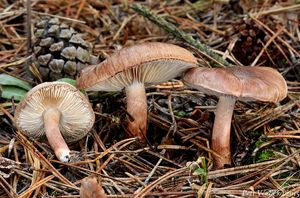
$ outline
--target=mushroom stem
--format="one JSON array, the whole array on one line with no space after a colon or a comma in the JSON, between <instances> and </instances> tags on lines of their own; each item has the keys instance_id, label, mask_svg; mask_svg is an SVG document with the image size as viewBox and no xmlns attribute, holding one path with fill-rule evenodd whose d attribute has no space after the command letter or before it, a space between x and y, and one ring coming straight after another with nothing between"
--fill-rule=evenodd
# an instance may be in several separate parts
<instances>
[{"instance_id":1,"label":"mushroom stem","mask_svg":"<svg viewBox=\"0 0 300 198\"><path fill-rule=\"evenodd\" d=\"M138 136L140 137L142 141L144 141L146 136L147 115L147 100L146 95L145 88L143 83L135 82L134 83L126 88L127 106L127 111L132 118L133 119L129 119L128 124L128 129L131 133L134 136Z\"/></svg>"},{"instance_id":2,"label":"mushroom stem","mask_svg":"<svg viewBox=\"0 0 300 198\"><path fill-rule=\"evenodd\" d=\"M219 99L216 109L215 118L213 129L212 138L212 150L216 152L216 153L220 155L220 157L216 156L214 156L215 166L217 168L223 168L225 164L231 164L230 140L231 119L232 119L233 112L236 99L232 97L224 96L220 96Z\"/></svg>"},{"instance_id":3,"label":"mushroom stem","mask_svg":"<svg viewBox=\"0 0 300 198\"><path fill-rule=\"evenodd\" d=\"M60 131L59 127L59 123L61 115L61 113L55 108L50 108L45 111L43 115L45 131L46 136L51 147L53 149L56 156L61 162L68 162L70 157L69 155L70 151Z\"/></svg>"}]
</instances>

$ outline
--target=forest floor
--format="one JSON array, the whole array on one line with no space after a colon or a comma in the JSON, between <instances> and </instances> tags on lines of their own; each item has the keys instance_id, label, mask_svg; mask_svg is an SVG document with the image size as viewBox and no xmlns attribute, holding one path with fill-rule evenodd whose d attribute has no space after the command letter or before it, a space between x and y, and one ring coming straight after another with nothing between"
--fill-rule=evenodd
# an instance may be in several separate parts
<instances>
[{"instance_id":1,"label":"forest floor","mask_svg":"<svg viewBox=\"0 0 300 198\"><path fill-rule=\"evenodd\" d=\"M79 197L82 178L95 175L108 197L164 197L169 198L182 197L300 197L300 35L300 5L298 0L219 0L211 1L207 0L191 1L187 0L151 1L115 1L69 0L31 1L31 20L27 22L28 10L22 0L0 0L0 72L21 80L12 83L5 78L0 78L1 91L0 106L0 197ZM92 130L85 138L69 145L71 150L79 152L79 157L71 163L61 163L55 157L47 141L30 139L17 129L13 117L23 86L17 83L23 82L31 87L41 83L39 79L29 79L28 74L31 55L29 38L26 29L30 23L33 41L36 23L45 17L56 18L72 27L87 41L93 45L92 54L99 57L99 62L113 54L116 50L139 43L155 41L177 44L191 51L199 59L199 66L205 67L250 66L265 66L275 68L284 76L288 86L288 96L277 104L258 102L237 102L234 110L231 133L232 166L221 169L214 169L210 144L215 109L218 98L200 92L184 85L180 78L158 85L148 86L146 90L148 102L148 126L147 143L142 143L136 138L128 137L126 133L126 97L124 92L87 92L96 114L96 120ZM182 32L192 37L181 36L178 32ZM204 50L199 42L208 47Z\"/></svg>"}]
</instances>

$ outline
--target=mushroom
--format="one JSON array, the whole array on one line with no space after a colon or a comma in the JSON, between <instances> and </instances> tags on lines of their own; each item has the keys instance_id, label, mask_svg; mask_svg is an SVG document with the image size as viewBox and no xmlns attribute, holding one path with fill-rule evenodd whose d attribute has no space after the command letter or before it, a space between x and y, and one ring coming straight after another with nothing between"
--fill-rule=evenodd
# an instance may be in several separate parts
<instances>
[{"instance_id":1,"label":"mushroom","mask_svg":"<svg viewBox=\"0 0 300 198\"><path fill-rule=\"evenodd\" d=\"M102 188L101 181L99 184L95 177L87 177L83 179L81 183L80 194L80 198L107 198L107 194L106 196L104 189Z\"/></svg>"},{"instance_id":2,"label":"mushroom","mask_svg":"<svg viewBox=\"0 0 300 198\"><path fill-rule=\"evenodd\" d=\"M266 102L271 102L275 103L280 101L287 96L287 86L285 80L275 69L266 67L245 67L223 68L208 68L201 67L197 68L193 68L187 71L183 78L184 83L207 94L219 96L219 100L216 109L212 137L212 150L216 152L219 156L214 156L215 166L217 168L222 168L226 164L231 164L230 143L230 130L233 111L236 100L247 101L252 101L256 100Z\"/></svg>"},{"instance_id":3,"label":"mushroom","mask_svg":"<svg viewBox=\"0 0 300 198\"><path fill-rule=\"evenodd\" d=\"M68 162L70 157L70 151L66 143L67 142L74 142L84 137L92 127L95 118L93 110L88 100L80 91L70 84L63 82L47 82L38 85L29 91L18 105L15 114L15 121L18 129L25 132L29 137L38 138L46 136L48 141L56 156L61 162Z\"/></svg>"},{"instance_id":4,"label":"mushroom","mask_svg":"<svg viewBox=\"0 0 300 198\"><path fill-rule=\"evenodd\" d=\"M122 49L98 65L94 65L82 70L80 76L77 80L78 86L83 89L94 91L119 91L126 87L127 105L127 112L131 115L132 119L128 121L128 130L132 135L140 137L142 141L145 140L146 135L147 115L147 102L144 84L153 84L163 82L171 79L179 75L186 70L196 66L197 60L189 51L176 45L156 42L151 42L136 45Z\"/></svg>"}]
</instances>

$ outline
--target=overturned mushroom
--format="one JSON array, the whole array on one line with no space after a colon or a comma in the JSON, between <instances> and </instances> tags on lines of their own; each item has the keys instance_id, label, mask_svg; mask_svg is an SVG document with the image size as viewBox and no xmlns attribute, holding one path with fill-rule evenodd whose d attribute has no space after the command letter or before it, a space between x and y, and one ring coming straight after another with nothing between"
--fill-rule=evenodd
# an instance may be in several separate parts
<instances>
[{"instance_id":1,"label":"overturned mushroom","mask_svg":"<svg viewBox=\"0 0 300 198\"><path fill-rule=\"evenodd\" d=\"M94 122L94 113L89 102L83 94L73 86L67 83L61 82L48 82L38 85L31 90L30 90L16 108L15 116L15 120L18 128L26 133L29 137L36 138L46 136L50 145L54 151L55 154L58 159L63 162L68 162L70 155L70 151L66 143L67 142L74 142L84 137L91 128Z\"/></svg>"},{"instance_id":2,"label":"overturned mushroom","mask_svg":"<svg viewBox=\"0 0 300 198\"><path fill-rule=\"evenodd\" d=\"M163 82L171 79L179 75L187 69L196 66L197 61L193 54L181 47L170 44L155 42L150 43L145 43L125 48L117 52L101 63L82 70L81 74L77 81L79 87L85 89L93 91L119 91L126 87L127 105L127 112L132 116L133 121L130 120L128 124L128 129L134 136L138 136L143 140L145 140L147 120L147 104L144 84L153 84Z\"/></svg>"},{"instance_id":3,"label":"overturned mushroom","mask_svg":"<svg viewBox=\"0 0 300 198\"><path fill-rule=\"evenodd\" d=\"M230 143L230 130L233 111L236 100L249 101L254 101L254 100L277 103L286 97L287 93L287 86L283 77L274 69L266 67L245 67L223 68L207 68L202 67L198 68L194 68L188 71L184 76L184 82L188 85L205 93L218 96L219 100L216 109L215 118L212 136L212 148L220 157L214 156L216 168L222 168L226 164L231 164Z\"/></svg>"}]
</instances>

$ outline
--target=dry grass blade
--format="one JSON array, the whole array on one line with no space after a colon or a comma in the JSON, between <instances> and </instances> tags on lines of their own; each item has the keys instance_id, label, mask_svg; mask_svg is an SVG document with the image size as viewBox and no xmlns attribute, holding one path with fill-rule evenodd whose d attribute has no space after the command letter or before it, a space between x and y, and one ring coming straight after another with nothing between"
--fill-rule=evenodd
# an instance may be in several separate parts
<instances>
[{"instance_id":1,"label":"dry grass blade","mask_svg":"<svg viewBox=\"0 0 300 198\"><path fill-rule=\"evenodd\" d=\"M22 198L30 196L30 195L32 192L33 191L39 187L43 185L55 177L56 176L51 175L53 176L49 176L41 180L33 186L32 186L18 196L18 197Z\"/></svg>"},{"instance_id":2,"label":"dry grass blade","mask_svg":"<svg viewBox=\"0 0 300 198\"><path fill-rule=\"evenodd\" d=\"M33 144L29 142L26 137L19 132L17 132L17 138L22 145L26 148L34 155L44 164L50 169L53 174L70 187L74 189L79 190L79 188L77 187L71 182L62 175L47 159L32 145Z\"/></svg>"},{"instance_id":3,"label":"dry grass blade","mask_svg":"<svg viewBox=\"0 0 300 198\"><path fill-rule=\"evenodd\" d=\"M165 180L171 177L173 177L177 175L179 175L187 170L186 168L180 168L182 169L178 169L170 172L161 177L153 182L146 186L145 187L145 188L135 195L134 198L143 197L149 192L157 185L161 183Z\"/></svg>"},{"instance_id":4,"label":"dry grass blade","mask_svg":"<svg viewBox=\"0 0 300 198\"><path fill-rule=\"evenodd\" d=\"M12 197L17 197L17 194L10 184L8 183L7 182L2 176L1 174L0 176L0 180L1 180L0 184L2 188L2 190L3 188L8 196L14 198Z\"/></svg>"},{"instance_id":5,"label":"dry grass blade","mask_svg":"<svg viewBox=\"0 0 300 198\"><path fill-rule=\"evenodd\" d=\"M255 130L269 122L281 116L286 112L292 108L296 105L297 101L292 101L284 105L278 107L274 109L268 109L264 112L260 113L260 115L258 116L254 116L256 117L244 123L243 127L243 131L247 132L247 131L251 130Z\"/></svg>"}]
</instances>

